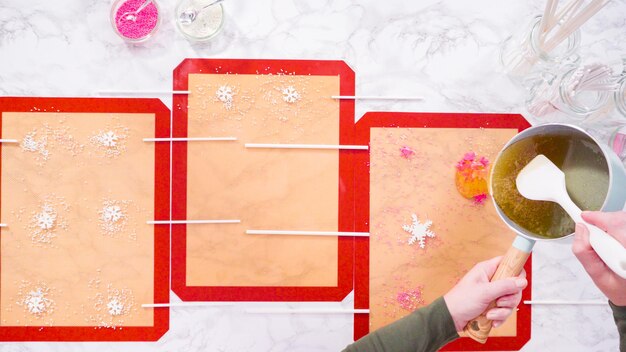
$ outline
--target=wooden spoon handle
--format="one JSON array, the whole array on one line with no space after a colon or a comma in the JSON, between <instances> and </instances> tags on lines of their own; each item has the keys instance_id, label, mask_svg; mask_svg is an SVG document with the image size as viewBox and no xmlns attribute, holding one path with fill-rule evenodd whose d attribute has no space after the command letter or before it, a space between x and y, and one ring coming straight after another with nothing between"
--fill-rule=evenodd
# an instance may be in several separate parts
<instances>
[{"instance_id":1,"label":"wooden spoon handle","mask_svg":"<svg viewBox=\"0 0 626 352\"><path fill-rule=\"evenodd\" d=\"M491 279L493 281L516 276L520 274L530 254L530 252L523 251L512 246L506 253L499 265L495 273ZM481 315L469 322L465 327L463 333L479 343L484 343L486 342L492 327L492 321L485 317L486 312L495 307L496 304L494 300Z\"/></svg>"}]
</instances>

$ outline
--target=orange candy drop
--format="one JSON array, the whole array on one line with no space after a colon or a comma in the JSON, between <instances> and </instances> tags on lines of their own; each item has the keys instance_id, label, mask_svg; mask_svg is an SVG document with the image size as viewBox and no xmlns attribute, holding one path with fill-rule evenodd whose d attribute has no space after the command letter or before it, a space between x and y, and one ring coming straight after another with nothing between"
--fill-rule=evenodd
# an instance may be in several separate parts
<instances>
[{"instance_id":1,"label":"orange candy drop","mask_svg":"<svg viewBox=\"0 0 626 352\"><path fill-rule=\"evenodd\" d=\"M489 161L484 157L478 157L473 151L465 154L463 158L458 162L456 166L455 183L458 191L463 197L476 200L480 199L479 203L483 201L488 191L489 167Z\"/></svg>"}]
</instances>

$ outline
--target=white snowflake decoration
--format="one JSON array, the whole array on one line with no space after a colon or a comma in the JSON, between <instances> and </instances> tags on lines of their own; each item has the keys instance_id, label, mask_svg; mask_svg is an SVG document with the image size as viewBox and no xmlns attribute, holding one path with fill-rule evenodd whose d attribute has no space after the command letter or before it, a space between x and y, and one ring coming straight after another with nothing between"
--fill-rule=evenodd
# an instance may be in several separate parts
<instances>
[{"instance_id":1,"label":"white snowflake decoration","mask_svg":"<svg viewBox=\"0 0 626 352\"><path fill-rule=\"evenodd\" d=\"M107 304L107 307L109 314L113 316L118 316L123 314L124 308L123 304L116 298L112 298Z\"/></svg>"},{"instance_id":2,"label":"white snowflake decoration","mask_svg":"<svg viewBox=\"0 0 626 352\"><path fill-rule=\"evenodd\" d=\"M25 151L38 153L42 156L44 160L47 160L50 152L46 149L47 145L47 139L45 136L38 141L34 139L36 132L31 133L27 134L24 138L21 143L21 148Z\"/></svg>"},{"instance_id":3,"label":"white snowflake decoration","mask_svg":"<svg viewBox=\"0 0 626 352\"><path fill-rule=\"evenodd\" d=\"M423 223L419 220L416 214L412 214L412 225L402 225L403 230L413 235L408 239L408 244L412 245L418 241L420 248L425 248L425 243L426 237L434 238L436 234L429 229L432 224L432 220L427 220Z\"/></svg>"},{"instance_id":4,"label":"white snowflake decoration","mask_svg":"<svg viewBox=\"0 0 626 352\"><path fill-rule=\"evenodd\" d=\"M116 147L120 136L116 135L113 131L107 131L109 132L104 132L96 137L97 141L103 146L108 147Z\"/></svg>"},{"instance_id":5,"label":"white snowflake decoration","mask_svg":"<svg viewBox=\"0 0 626 352\"><path fill-rule=\"evenodd\" d=\"M127 200L118 200L104 199L97 212L98 214L98 221L102 234L111 237L116 237L121 234L127 234L129 239L136 240L136 231L134 226L128 226L129 222L133 216L133 209L131 206L132 202Z\"/></svg>"},{"instance_id":6,"label":"white snowflake decoration","mask_svg":"<svg viewBox=\"0 0 626 352\"><path fill-rule=\"evenodd\" d=\"M102 212L102 219L106 222L111 223L115 223L119 221L123 216L120 206L114 205L110 205L112 206L105 206Z\"/></svg>"},{"instance_id":7,"label":"white snowflake decoration","mask_svg":"<svg viewBox=\"0 0 626 352\"><path fill-rule=\"evenodd\" d=\"M24 300L24 304L30 313L33 314L39 315L45 312L51 304L51 301L45 297L45 293L40 289L35 290L37 291L30 291L26 296Z\"/></svg>"},{"instance_id":8,"label":"white snowflake decoration","mask_svg":"<svg viewBox=\"0 0 626 352\"><path fill-rule=\"evenodd\" d=\"M50 205L44 205L42 211L35 215L35 220L38 227L42 230L49 230L53 228L57 219L57 215Z\"/></svg>"},{"instance_id":9,"label":"white snowflake decoration","mask_svg":"<svg viewBox=\"0 0 626 352\"><path fill-rule=\"evenodd\" d=\"M24 137L24 138L21 145L24 150L28 151L35 152L39 150L39 143L33 139L33 134L29 134Z\"/></svg>"},{"instance_id":10,"label":"white snowflake decoration","mask_svg":"<svg viewBox=\"0 0 626 352\"><path fill-rule=\"evenodd\" d=\"M216 96L218 100L224 103L224 107L229 111L232 107L232 103L234 94L233 90L230 86L226 85L222 85L224 86L220 86L216 92Z\"/></svg>"},{"instance_id":11,"label":"white snowflake decoration","mask_svg":"<svg viewBox=\"0 0 626 352\"><path fill-rule=\"evenodd\" d=\"M119 157L126 149L126 145L125 141L128 136L128 128L120 126L105 130L100 130L92 135L89 140L94 147L98 150L97 155L110 158Z\"/></svg>"},{"instance_id":12,"label":"white snowflake decoration","mask_svg":"<svg viewBox=\"0 0 626 352\"><path fill-rule=\"evenodd\" d=\"M282 92L284 101L291 104L294 103L300 99L300 95L299 94L293 86L289 86L282 90Z\"/></svg>"}]
</instances>

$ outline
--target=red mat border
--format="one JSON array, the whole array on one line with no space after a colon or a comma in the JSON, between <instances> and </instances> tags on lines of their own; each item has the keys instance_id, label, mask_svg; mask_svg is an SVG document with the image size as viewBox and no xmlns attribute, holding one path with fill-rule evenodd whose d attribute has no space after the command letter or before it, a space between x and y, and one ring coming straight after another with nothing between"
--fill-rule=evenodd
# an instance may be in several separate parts
<instances>
[{"instance_id":1,"label":"red mat border","mask_svg":"<svg viewBox=\"0 0 626 352\"><path fill-rule=\"evenodd\" d=\"M2 112L51 112L86 113L146 113L155 114L155 138L167 138L170 134L170 110L157 99L92 98L43 98L21 97L0 97L0 136L2 136ZM154 310L153 326L132 326L115 329L86 326L41 327L35 326L24 327L0 326L0 341L156 341L169 330L169 308L159 308ZM165 226L154 226L155 243L154 252L154 302L165 303L169 302L169 229ZM169 214L169 164L170 150L168 143L155 143L155 218L167 218ZM10 139L17 136L5 136ZM2 144L0 142L0 156Z\"/></svg>"},{"instance_id":2,"label":"red mat border","mask_svg":"<svg viewBox=\"0 0 626 352\"><path fill-rule=\"evenodd\" d=\"M480 114L458 113L406 113L384 112L371 112L364 115L356 125L354 144L369 144L371 127L404 128L410 127L429 128L517 128L519 132L531 126L520 114ZM466 337L457 339L444 347L442 351L483 351L520 350L531 338L531 309L529 305L521 304L518 311L517 322L517 337L490 337L485 345ZM369 167L369 151L356 153L356 164L355 177L357 181L356 187L355 202L359 205L356 209L356 231L369 232L369 184L370 180ZM369 238L356 238L355 245L356 269L355 274L355 309L369 309ZM354 340L358 339L369 332L369 314L354 314ZM523 292L522 300L531 300L532 282L532 255L526 263L525 268L529 285Z\"/></svg>"},{"instance_id":3,"label":"red mat border","mask_svg":"<svg viewBox=\"0 0 626 352\"><path fill-rule=\"evenodd\" d=\"M172 225L172 290L184 301L341 301L353 288L354 239L348 237L338 237L338 285L330 287L254 286L186 286L186 225L182 225ZM340 76L340 95L354 95L355 79L354 71L343 61L304 60L186 59L174 70L174 90L188 90L188 74L196 73L217 74L282 74ZM338 230L349 232L354 231L354 186L352 152L341 150L339 154L339 178L344 183L338 182L339 202L339 213ZM173 185L172 220L186 220L187 166L187 146L185 142L173 143ZM173 98L173 137L188 137L187 112L188 100L186 94L175 94ZM340 105L340 144L347 144L354 132L354 100L341 100Z\"/></svg>"}]
</instances>

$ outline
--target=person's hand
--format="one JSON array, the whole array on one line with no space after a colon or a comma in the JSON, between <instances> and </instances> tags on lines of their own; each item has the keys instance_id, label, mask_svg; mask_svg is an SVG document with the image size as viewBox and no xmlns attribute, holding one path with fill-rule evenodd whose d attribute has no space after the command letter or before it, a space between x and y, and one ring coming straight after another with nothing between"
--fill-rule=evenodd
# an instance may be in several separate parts
<instances>
[{"instance_id":1,"label":"person's hand","mask_svg":"<svg viewBox=\"0 0 626 352\"><path fill-rule=\"evenodd\" d=\"M614 304L620 306L626 306L626 281L613 272L602 260L590 245L589 238L589 232L587 228L584 224L577 224L574 242L573 241L572 251L581 263L596 285L609 299ZM606 213L598 212L583 212L582 217L588 223L596 226L615 238L619 242L626 247L626 212L621 211L619 212Z\"/></svg>"},{"instance_id":2,"label":"person's hand","mask_svg":"<svg viewBox=\"0 0 626 352\"><path fill-rule=\"evenodd\" d=\"M492 320L494 328L501 325L513 312L521 300L521 292L527 285L526 274L523 270L519 277L508 278L491 282L489 281L495 272L502 257L497 257L477 264L443 297L452 317L457 331L462 331L468 322L477 317L486 310L492 301L496 301L496 307L489 310L486 314L487 319Z\"/></svg>"}]
</instances>

